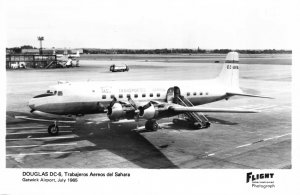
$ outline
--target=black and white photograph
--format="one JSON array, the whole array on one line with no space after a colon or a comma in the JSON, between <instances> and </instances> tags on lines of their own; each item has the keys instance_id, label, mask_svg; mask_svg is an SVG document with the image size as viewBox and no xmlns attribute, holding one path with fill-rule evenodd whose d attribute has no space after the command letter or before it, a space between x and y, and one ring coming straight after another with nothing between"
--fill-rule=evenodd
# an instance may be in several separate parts
<instances>
[{"instance_id":1,"label":"black and white photograph","mask_svg":"<svg viewBox=\"0 0 300 195\"><path fill-rule=\"evenodd\" d=\"M267 0L260 1L214 0L161 1L115 0L63 0L59 1L17 0L1 1L2 13L4 20L1 38L3 42L2 65L2 116L3 167L8 184L2 194L21 194L12 184L16 182L29 188L23 194L34 194L40 192L32 186L62 186L64 192L73 185L92 184L103 186L105 193L119 185L127 188L148 186L147 193L135 188L130 194L182 193L199 194L202 185L205 193L214 192L218 185L223 189L218 193L223 193L227 185L241 185L229 193L270 193L295 192L280 183L295 170L293 145L296 137L292 131L292 97L293 85L292 80L295 52L293 48L293 27L292 22L295 1ZM157 186L164 185L160 182L168 182L161 193ZM85 193L82 188L76 192ZM9 176L11 172L16 181ZM131 192L124 189L125 194Z\"/></svg>"}]
</instances>

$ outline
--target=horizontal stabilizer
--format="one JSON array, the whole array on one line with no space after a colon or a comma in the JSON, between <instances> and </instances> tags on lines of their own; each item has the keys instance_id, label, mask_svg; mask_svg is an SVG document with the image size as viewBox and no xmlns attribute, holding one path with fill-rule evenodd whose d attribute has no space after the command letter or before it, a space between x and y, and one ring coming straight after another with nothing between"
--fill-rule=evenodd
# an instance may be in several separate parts
<instances>
[{"instance_id":1,"label":"horizontal stabilizer","mask_svg":"<svg viewBox=\"0 0 300 195\"><path fill-rule=\"evenodd\" d=\"M254 110L237 109L233 109L215 108L211 108L199 107L197 106L193 107L175 106L171 106L169 109L175 112L182 112L180 113L189 112L201 112L205 113L207 112L224 113L256 113L260 111Z\"/></svg>"},{"instance_id":2,"label":"horizontal stabilizer","mask_svg":"<svg viewBox=\"0 0 300 195\"><path fill-rule=\"evenodd\" d=\"M237 93L227 92L226 94L229 96L235 96L233 95L238 96L243 96L252 97L265 98L270 99L274 99L274 98L266 96L262 96L250 94L241 93Z\"/></svg>"}]
</instances>

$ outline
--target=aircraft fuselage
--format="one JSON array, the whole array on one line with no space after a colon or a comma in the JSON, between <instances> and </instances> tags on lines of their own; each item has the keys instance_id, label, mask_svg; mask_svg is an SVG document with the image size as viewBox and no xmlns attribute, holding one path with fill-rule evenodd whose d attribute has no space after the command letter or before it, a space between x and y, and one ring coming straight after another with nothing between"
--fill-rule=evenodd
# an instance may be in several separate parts
<instances>
[{"instance_id":1,"label":"aircraft fuselage","mask_svg":"<svg viewBox=\"0 0 300 195\"><path fill-rule=\"evenodd\" d=\"M118 82L114 81L108 82L91 82L67 83L59 84L52 87L52 94L48 94L36 96L29 101L29 107L34 110L38 110L43 112L60 115L79 115L88 114L103 113L115 96L118 101L127 102L129 95L133 101L148 103L150 100L155 101L166 102L167 94L168 90L174 86L179 87L182 95L195 105L205 104L227 98L225 87L216 79L209 80L205 80L167 81L128 81Z\"/></svg>"}]
</instances>

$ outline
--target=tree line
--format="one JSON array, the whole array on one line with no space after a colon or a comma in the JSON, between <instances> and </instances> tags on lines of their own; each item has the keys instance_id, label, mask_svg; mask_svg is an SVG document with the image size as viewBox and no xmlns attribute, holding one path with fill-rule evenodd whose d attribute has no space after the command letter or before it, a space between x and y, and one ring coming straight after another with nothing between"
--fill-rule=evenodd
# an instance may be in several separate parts
<instances>
[{"instance_id":1,"label":"tree line","mask_svg":"<svg viewBox=\"0 0 300 195\"><path fill-rule=\"evenodd\" d=\"M203 54L207 53L214 54L226 54L231 51L233 51L230 49L215 49L211 50L203 49L179 49L181 48L175 49L170 49L164 48L166 49L83 49L83 53L90 54ZM242 54L292 54L292 50L282 50L284 49L278 50L274 49L254 50L250 50L246 49L244 50L234 50L234 51L238 52Z\"/></svg>"},{"instance_id":2,"label":"tree line","mask_svg":"<svg viewBox=\"0 0 300 195\"><path fill-rule=\"evenodd\" d=\"M83 53L86 54L203 54L207 53L214 54L225 54L231 51L233 51L230 49L211 49L213 50L204 49L196 48L198 49L180 48L176 48L148 49L109 49L87 48L83 48ZM292 50L286 50L280 49L282 50L271 49L255 50L245 49L239 50L234 50L242 54L292 54ZM11 51L11 53L20 54L23 48L24 49L36 49L38 48L28 45L24 45L20 47L5 48Z\"/></svg>"}]
</instances>

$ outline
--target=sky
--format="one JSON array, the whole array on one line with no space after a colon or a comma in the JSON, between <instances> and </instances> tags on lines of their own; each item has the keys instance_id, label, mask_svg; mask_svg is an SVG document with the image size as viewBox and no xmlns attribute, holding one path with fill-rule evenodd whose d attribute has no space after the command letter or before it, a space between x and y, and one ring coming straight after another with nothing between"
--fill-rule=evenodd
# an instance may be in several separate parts
<instances>
[{"instance_id":1,"label":"sky","mask_svg":"<svg viewBox=\"0 0 300 195\"><path fill-rule=\"evenodd\" d=\"M141 49L166 48L187 48L218 49L224 48L235 49L292 49L292 33L291 22L293 5L289 1L277 0L184 0L154 0L148 1L136 0L27 0L5 0L5 21L6 47L29 45L40 47L36 36L44 36L43 48L118 48Z\"/></svg>"}]
</instances>

